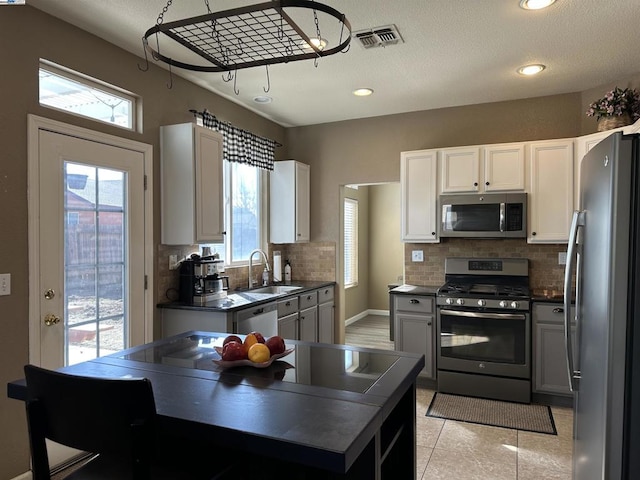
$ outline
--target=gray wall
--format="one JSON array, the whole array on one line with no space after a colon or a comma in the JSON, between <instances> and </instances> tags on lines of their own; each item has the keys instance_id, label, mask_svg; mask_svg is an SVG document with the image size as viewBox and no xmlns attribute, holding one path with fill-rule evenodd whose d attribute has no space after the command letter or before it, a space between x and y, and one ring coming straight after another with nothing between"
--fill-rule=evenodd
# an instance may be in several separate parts
<instances>
[{"instance_id":1,"label":"gray wall","mask_svg":"<svg viewBox=\"0 0 640 480\"><path fill-rule=\"evenodd\" d=\"M150 144L154 146L154 218L156 247L160 239L159 180L159 125L193 121L189 109L207 109L222 119L284 144L284 128L240 107L221 97L174 76L172 91L166 88L169 78L167 71L152 65L148 72L139 71L137 64L143 60L96 37L27 6L3 7L0 13L0 37L3 47L0 51L0 63L3 67L0 116L0 206L0 273L11 273L11 295L0 297L2 330L0 354L0 385L23 376L22 366L28 362L28 318L27 153L27 114L34 114ZM38 58L43 58L118 86L141 96L144 104L143 134L130 132L41 107L38 103ZM29 460L24 405L0 394L0 479L10 479L28 470ZM278 158L287 158L286 148L277 150Z\"/></svg>"}]
</instances>

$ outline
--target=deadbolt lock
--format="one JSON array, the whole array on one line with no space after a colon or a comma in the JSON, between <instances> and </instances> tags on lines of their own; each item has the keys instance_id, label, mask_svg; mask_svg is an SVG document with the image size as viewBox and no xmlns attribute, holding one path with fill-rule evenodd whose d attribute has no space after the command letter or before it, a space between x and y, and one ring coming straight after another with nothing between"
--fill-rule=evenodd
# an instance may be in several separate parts
<instances>
[{"instance_id":1,"label":"deadbolt lock","mask_svg":"<svg viewBox=\"0 0 640 480\"><path fill-rule=\"evenodd\" d=\"M47 314L44 319L44 322L46 326L51 326L59 323L60 321L60 317L54 314Z\"/></svg>"},{"instance_id":2,"label":"deadbolt lock","mask_svg":"<svg viewBox=\"0 0 640 480\"><path fill-rule=\"evenodd\" d=\"M48 300L50 300L54 298L55 296L55 291L52 289L48 289L44 294L44 298Z\"/></svg>"}]
</instances>

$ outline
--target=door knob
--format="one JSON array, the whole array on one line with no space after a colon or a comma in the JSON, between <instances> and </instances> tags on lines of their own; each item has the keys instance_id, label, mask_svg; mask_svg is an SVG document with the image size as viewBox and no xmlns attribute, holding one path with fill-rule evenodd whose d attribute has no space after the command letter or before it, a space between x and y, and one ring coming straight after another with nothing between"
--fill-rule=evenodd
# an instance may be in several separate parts
<instances>
[{"instance_id":1,"label":"door knob","mask_svg":"<svg viewBox=\"0 0 640 480\"><path fill-rule=\"evenodd\" d=\"M52 289L48 289L44 294L44 298L48 300L50 300L54 298L55 296L55 291Z\"/></svg>"},{"instance_id":2,"label":"door knob","mask_svg":"<svg viewBox=\"0 0 640 480\"><path fill-rule=\"evenodd\" d=\"M47 314L44 319L44 322L46 326L51 326L56 324L60 322L60 317L54 314Z\"/></svg>"}]
</instances>

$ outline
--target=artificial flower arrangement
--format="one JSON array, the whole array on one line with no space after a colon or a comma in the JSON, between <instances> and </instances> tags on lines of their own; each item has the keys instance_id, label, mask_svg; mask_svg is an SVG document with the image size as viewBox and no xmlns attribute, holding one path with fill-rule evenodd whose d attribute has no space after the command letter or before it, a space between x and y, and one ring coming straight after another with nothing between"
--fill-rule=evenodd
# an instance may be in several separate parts
<instances>
[{"instance_id":1,"label":"artificial flower arrangement","mask_svg":"<svg viewBox=\"0 0 640 480\"><path fill-rule=\"evenodd\" d=\"M622 89L615 87L612 91L608 92L604 97L590 104L589 108L586 112L587 116L596 116L596 119L599 120L604 117L622 116L628 114L632 121L634 122L640 118L640 94L637 90L628 88Z\"/></svg>"}]
</instances>

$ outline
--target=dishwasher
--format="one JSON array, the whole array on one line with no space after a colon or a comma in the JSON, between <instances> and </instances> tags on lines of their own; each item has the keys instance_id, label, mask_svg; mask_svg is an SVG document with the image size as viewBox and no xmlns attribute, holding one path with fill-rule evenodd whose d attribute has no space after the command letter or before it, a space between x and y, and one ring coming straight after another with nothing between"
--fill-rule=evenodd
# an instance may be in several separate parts
<instances>
[{"instance_id":1,"label":"dishwasher","mask_svg":"<svg viewBox=\"0 0 640 480\"><path fill-rule=\"evenodd\" d=\"M236 312L236 333L243 334L248 334L254 331L262 333L265 338L267 338L278 334L277 321L278 323L277 306L276 302L268 304L254 307Z\"/></svg>"}]
</instances>

